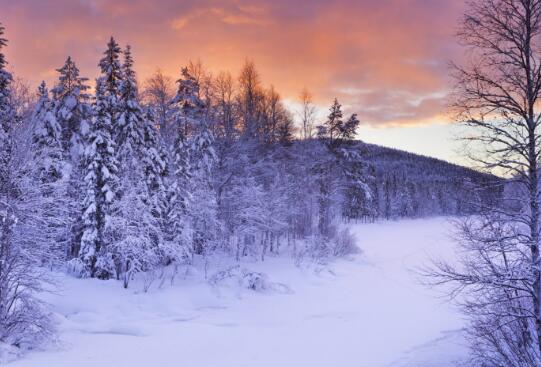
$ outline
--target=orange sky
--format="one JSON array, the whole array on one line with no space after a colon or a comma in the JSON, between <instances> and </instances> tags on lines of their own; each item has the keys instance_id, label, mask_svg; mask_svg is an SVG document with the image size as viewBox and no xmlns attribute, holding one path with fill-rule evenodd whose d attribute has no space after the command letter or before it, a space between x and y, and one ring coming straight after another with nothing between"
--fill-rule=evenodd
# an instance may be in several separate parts
<instances>
[{"instance_id":1,"label":"orange sky","mask_svg":"<svg viewBox=\"0 0 541 367\"><path fill-rule=\"evenodd\" d=\"M78 64L84 76L95 78L98 72L97 63L111 34L121 45L132 44L139 79L143 80L159 67L173 77L178 76L181 67L189 61L199 59L212 71L229 70L235 73L247 57L254 60L265 84L272 83L288 102L295 100L304 85L313 92L316 102L324 113L334 97L338 98L349 113L357 112L361 121L360 138L366 141L400 148L457 162L464 162L455 152L460 146L453 141L453 128L446 123L446 95L449 85L447 65L449 61L459 59L463 53L453 36L457 22L464 8L464 0L229 0L0 0L1 15L0 20L6 27L6 35L10 42L6 51L11 70L36 85L43 79L50 83L56 78L56 70L70 54Z\"/></svg>"},{"instance_id":2,"label":"orange sky","mask_svg":"<svg viewBox=\"0 0 541 367\"><path fill-rule=\"evenodd\" d=\"M446 62L460 53L452 34L463 4L457 0L331 0L295 1L289 0L259 1L230 0L208 1L184 0L16 0L0 0L2 11L1 20L5 25L10 43L6 53L14 72L36 84L42 79L52 81L55 76L54 68L60 67L67 55L71 55L79 65L84 75L95 78L97 71L97 62L109 36L114 35L121 44L129 43L133 46L139 78L143 79L158 67L174 77L188 60L200 58L212 71L227 69L235 72L247 56L254 60L265 82L274 84L284 97L294 99L305 85L313 92L319 105L328 105L335 95L352 112L358 112L363 122L374 125L440 121L445 110Z\"/></svg>"}]
</instances>

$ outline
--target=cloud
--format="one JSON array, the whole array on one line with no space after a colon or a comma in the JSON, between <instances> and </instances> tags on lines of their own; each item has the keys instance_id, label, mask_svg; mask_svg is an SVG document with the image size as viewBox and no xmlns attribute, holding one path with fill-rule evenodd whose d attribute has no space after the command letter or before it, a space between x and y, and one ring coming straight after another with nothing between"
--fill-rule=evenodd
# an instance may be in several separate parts
<instances>
[{"instance_id":1,"label":"cloud","mask_svg":"<svg viewBox=\"0 0 541 367\"><path fill-rule=\"evenodd\" d=\"M225 7L211 6L213 7L195 9L191 12L187 14L174 19L171 23L172 28L176 30L180 30L194 23L205 21L209 19L229 25L249 25L264 26L269 24L268 20L265 16L265 10L261 7L250 5L237 5L230 9Z\"/></svg>"},{"instance_id":2,"label":"cloud","mask_svg":"<svg viewBox=\"0 0 541 367\"><path fill-rule=\"evenodd\" d=\"M462 1L436 0L316 0L307 1L219 0L198 1L194 0L51 0L46 2L39 0L12 1L0 0L10 45L6 52L15 72L37 84L42 78L52 82L54 72L69 54L77 61L86 76L97 76L97 64L109 36L113 35L123 44L129 43L133 46L139 78L144 79L158 67L175 77L183 64L198 57L213 71L228 69L236 73L246 57L254 59L266 84L272 83L287 99L294 99L305 85L312 91L318 104L327 107L335 96L347 107L348 112L358 112L364 123L375 125L421 123L441 118L445 110L445 93L447 86L447 61L459 57L460 51L453 37L456 20L464 6Z\"/></svg>"}]
</instances>

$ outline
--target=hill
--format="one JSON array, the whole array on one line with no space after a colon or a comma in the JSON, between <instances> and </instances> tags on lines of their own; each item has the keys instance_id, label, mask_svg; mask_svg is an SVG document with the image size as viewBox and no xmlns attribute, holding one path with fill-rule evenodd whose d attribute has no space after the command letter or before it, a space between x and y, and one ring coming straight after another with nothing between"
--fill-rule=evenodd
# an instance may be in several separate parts
<instances>
[{"instance_id":1,"label":"hill","mask_svg":"<svg viewBox=\"0 0 541 367\"><path fill-rule=\"evenodd\" d=\"M478 209L478 204L496 200L499 196L500 178L465 167L434 158L390 148L362 142L357 142L358 148L370 167L373 202L376 211L375 216L386 218L413 217L436 215L460 215L473 213Z\"/></svg>"}]
</instances>

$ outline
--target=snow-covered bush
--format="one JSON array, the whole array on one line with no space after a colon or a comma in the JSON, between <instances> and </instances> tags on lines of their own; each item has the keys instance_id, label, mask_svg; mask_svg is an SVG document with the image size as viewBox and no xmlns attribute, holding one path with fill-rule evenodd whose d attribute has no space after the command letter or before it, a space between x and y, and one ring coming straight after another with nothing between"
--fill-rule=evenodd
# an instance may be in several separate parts
<instances>
[{"instance_id":1,"label":"snow-covered bush","mask_svg":"<svg viewBox=\"0 0 541 367\"><path fill-rule=\"evenodd\" d=\"M265 273L248 271L244 269L239 280L241 287L255 291L264 291L272 289L272 285L269 281L268 277Z\"/></svg>"},{"instance_id":2,"label":"snow-covered bush","mask_svg":"<svg viewBox=\"0 0 541 367\"><path fill-rule=\"evenodd\" d=\"M360 249L356 245L356 239L348 227L343 227L338 230L333 241L334 244L333 255L339 257L355 254L360 252Z\"/></svg>"}]
</instances>

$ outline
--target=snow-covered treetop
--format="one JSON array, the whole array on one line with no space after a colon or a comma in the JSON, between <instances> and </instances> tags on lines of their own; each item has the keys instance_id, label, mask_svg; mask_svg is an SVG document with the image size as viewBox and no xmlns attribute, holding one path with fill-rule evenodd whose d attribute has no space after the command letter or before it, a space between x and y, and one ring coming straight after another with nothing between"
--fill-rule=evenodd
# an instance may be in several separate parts
<instances>
[{"instance_id":1,"label":"snow-covered treetop","mask_svg":"<svg viewBox=\"0 0 541 367\"><path fill-rule=\"evenodd\" d=\"M60 142L61 128L53 112L53 108L47 87L43 80L38 89L37 95L39 99L33 116L34 122L33 141L38 151L45 148L60 148Z\"/></svg>"},{"instance_id":2,"label":"snow-covered treetop","mask_svg":"<svg viewBox=\"0 0 541 367\"><path fill-rule=\"evenodd\" d=\"M117 42L111 37L107 45L107 49L104 53L104 57L100 60L99 65L104 77L104 81L106 85L106 90L111 94L118 95L122 78L122 70L120 62L120 55L122 52Z\"/></svg>"},{"instance_id":3,"label":"snow-covered treetop","mask_svg":"<svg viewBox=\"0 0 541 367\"><path fill-rule=\"evenodd\" d=\"M47 86L44 80L39 85L37 93L38 100L36 104L34 115L39 115L41 111L45 109L50 102L49 93Z\"/></svg>"},{"instance_id":4,"label":"snow-covered treetop","mask_svg":"<svg viewBox=\"0 0 541 367\"><path fill-rule=\"evenodd\" d=\"M190 74L188 68L184 67L181 71L181 78L177 80L178 86L177 92L172 102L173 104L177 106L179 115L177 118L184 120L184 122L192 125L196 125L201 122L202 113L205 106L205 104L199 96L199 89L200 87L198 82L194 76Z\"/></svg>"}]
</instances>

